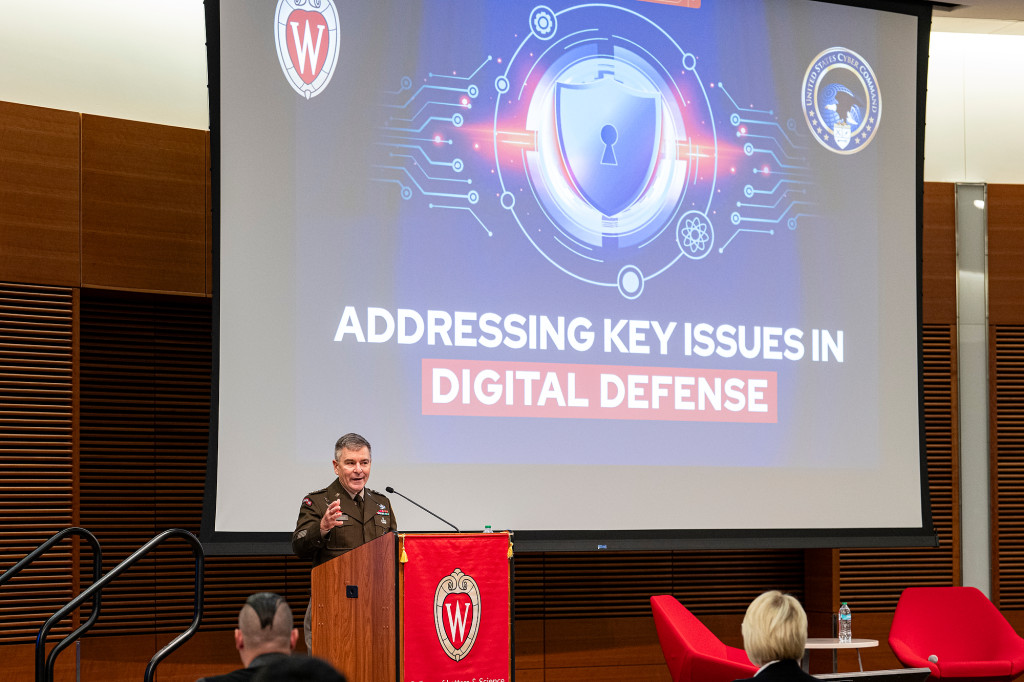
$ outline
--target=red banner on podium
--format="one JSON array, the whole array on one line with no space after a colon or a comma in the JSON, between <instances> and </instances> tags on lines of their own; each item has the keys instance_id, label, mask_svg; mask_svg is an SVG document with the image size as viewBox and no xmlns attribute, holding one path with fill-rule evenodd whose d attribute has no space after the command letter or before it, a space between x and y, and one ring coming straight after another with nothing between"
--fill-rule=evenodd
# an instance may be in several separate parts
<instances>
[{"instance_id":1,"label":"red banner on podium","mask_svg":"<svg viewBox=\"0 0 1024 682\"><path fill-rule=\"evenodd\" d=\"M401 560L403 564L403 662L402 682L453 682L457 680L484 682L507 682L511 676L510 646L509 559L510 540L508 533L402 535Z\"/></svg>"}]
</instances>

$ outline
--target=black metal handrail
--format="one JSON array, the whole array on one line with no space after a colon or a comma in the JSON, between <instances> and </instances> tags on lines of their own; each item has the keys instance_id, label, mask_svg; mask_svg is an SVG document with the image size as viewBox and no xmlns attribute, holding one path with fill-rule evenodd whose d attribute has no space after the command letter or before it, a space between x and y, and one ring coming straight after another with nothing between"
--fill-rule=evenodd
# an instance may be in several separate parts
<instances>
[{"instance_id":1,"label":"black metal handrail","mask_svg":"<svg viewBox=\"0 0 1024 682\"><path fill-rule=\"evenodd\" d=\"M69 527L59 531L2 574L0 578L0 588L6 583L41 556L46 553L56 544L69 535L78 535L87 541L93 549L93 586L100 580L102 568L102 549L97 539L89 530L78 527ZM90 617L68 636L76 639L91 627L99 617L101 605L101 591L94 591ZM37 636L35 648L36 666L36 677L38 681L40 674L40 666L45 654L45 638L41 629Z\"/></svg>"},{"instance_id":2,"label":"black metal handrail","mask_svg":"<svg viewBox=\"0 0 1024 682\"><path fill-rule=\"evenodd\" d=\"M152 682L156 667L160 661L179 647L198 630L202 615L203 571L205 555L201 544L193 534L183 529L169 529L155 536L63 607L46 621L40 630L39 640L45 641L45 636L54 625L66 616L92 595L100 593L104 587L126 570L134 565L152 550L170 537L179 537L185 539L192 547L195 560L195 584L193 618L192 622L188 628L156 653L151 659L145 671L144 682ZM41 652L37 646L36 671L36 682L51 682L57 654L77 639L83 633L83 627L53 647L44 667Z\"/></svg>"}]
</instances>

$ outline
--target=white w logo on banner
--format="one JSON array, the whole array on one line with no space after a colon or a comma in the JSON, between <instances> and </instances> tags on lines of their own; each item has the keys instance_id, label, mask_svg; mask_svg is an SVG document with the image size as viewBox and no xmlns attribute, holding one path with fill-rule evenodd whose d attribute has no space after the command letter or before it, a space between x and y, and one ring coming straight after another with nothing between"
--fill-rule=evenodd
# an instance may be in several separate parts
<instances>
[{"instance_id":1,"label":"white w logo on banner","mask_svg":"<svg viewBox=\"0 0 1024 682\"><path fill-rule=\"evenodd\" d=\"M452 612L452 602L446 602L445 605L447 612L449 629L452 635L453 642L463 642L468 634L466 624L472 609L472 604L467 602L465 605L465 609L460 612L460 605L457 601L454 605L455 609L454 618Z\"/></svg>"}]
</instances>

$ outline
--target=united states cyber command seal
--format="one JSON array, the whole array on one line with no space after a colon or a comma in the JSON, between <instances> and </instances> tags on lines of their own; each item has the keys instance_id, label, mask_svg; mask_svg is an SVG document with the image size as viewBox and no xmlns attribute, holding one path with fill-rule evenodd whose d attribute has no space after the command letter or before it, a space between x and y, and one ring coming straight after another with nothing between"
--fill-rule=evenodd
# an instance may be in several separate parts
<instances>
[{"instance_id":1,"label":"united states cyber command seal","mask_svg":"<svg viewBox=\"0 0 1024 682\"><path fill-rule=\"evenodd\" d=\"M841 47L833 47L823 51L810 63L803 82L802 105L808 127L821 145L838 154L853 154L865 148L873 139L881 120L882 100L876 77L871 67L863 57L849 49Z\"/></svg>"}]
</instances>

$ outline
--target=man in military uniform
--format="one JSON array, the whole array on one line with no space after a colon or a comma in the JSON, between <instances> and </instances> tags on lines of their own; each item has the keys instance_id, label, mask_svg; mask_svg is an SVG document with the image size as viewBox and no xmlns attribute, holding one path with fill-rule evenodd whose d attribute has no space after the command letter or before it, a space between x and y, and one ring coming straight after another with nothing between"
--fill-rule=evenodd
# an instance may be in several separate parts
<instances>
[{"instance_id":1,"label":"man in military uniform","mask_svg":"<svg viewBox=\"0 0 1024 682\"><path fill-rule=\"evenodd\" d=\"M397 523L388 497L365 487L370 473L372 455L369 442L359 434L348 433L336 441L333 468L337 478L326 488L309 493L302 501L292 539L292 550L298 557L311 559L314 567L391 531L397 531ZM311 651L311 609L307 608L304 625L307 649Z\"/></svg>"}]
</instances>

